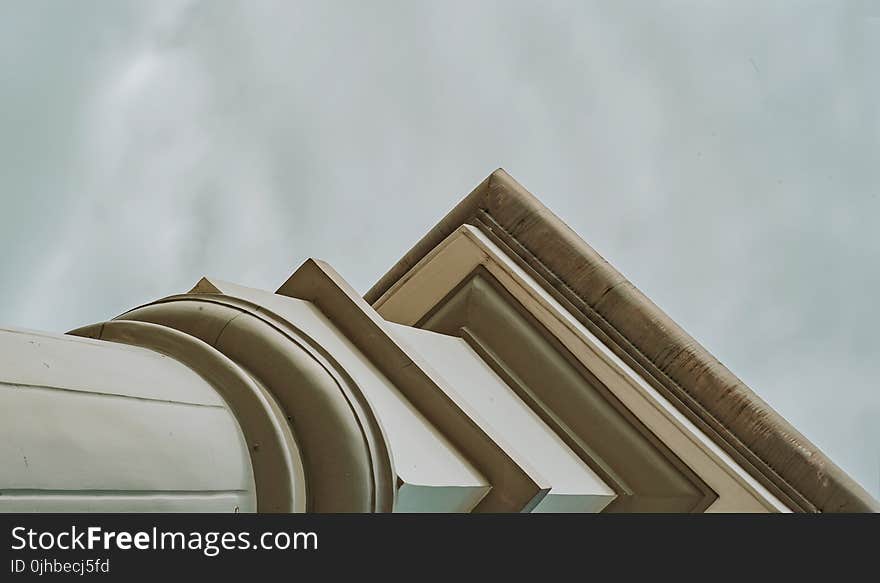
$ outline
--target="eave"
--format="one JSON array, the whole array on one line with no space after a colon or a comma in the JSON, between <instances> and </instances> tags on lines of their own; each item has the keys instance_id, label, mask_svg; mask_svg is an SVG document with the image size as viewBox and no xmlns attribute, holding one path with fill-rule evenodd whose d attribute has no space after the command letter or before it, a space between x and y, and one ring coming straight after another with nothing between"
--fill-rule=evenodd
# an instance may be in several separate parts
<instances>
[{"instance_id":1,"label":"eave","mask_svg":"<svg viewBox=\"0 0 880 583\"><path fill-rule=\"evenodd\" d=\"M500 168L483 181L363 296L373 306L421 261L462 225L472 225L508 255L554 299L693 424L761 484L793 510L809 512L878 512L880 504L660 309L564 223Z\"/></svg>"}]
</instances>

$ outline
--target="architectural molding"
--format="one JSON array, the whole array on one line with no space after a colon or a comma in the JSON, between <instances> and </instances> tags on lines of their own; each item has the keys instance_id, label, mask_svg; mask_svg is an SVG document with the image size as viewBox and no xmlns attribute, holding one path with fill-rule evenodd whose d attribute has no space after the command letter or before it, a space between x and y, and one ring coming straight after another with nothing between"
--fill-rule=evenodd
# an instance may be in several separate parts
<instances>
[{"instance_id":1,"label":"architectural molding","mask_svg":"<svg viewBox=\"0 0 880 583\"><path fill-rule=\"evenodd\" d=\"M274 293L204 277L188 292L144 304L108 321L58 335L0 329L0 424L9 439L0 440L0 510L295 512L738 512L867 511L879 504L771 410L504 172L496 171L463 201L363 298L327 264L310 258Z\"/></svg>"},{"instance_id":2,"label":"architectural molding","mask_svg":"<svg viewBox=\"0 0 880 583\"><path fill-rule=\"evenodd\" d=\"M0 442L0 512L255 512L260 494L256 489L247 441L237 417L216 389L247 381L213 368L212 359L200 360L202 370L214 369L215 373L202 377L178 360L146 348L67 335L0 329L0 426L5 436ZM166 344L196 342L167 329Z\"/></svg>"},{"instance_id":3,"label":"architectural molding","mask_svg":"<svg viewBox=\"0 0 880 583\"><path fill-rule=\"evenodd\" d=\"M71 335L146 348L175 359L195 371L213 387L234 412L246 440L253 470L257 505L261 512L285 513L306 511L306 491L301 457L286 417L271 395L241 368L226 356L202 340L174 328L147 321L115 320L88 326L72 331Z\"/></svg>"},{"instance_id":4,"label":"architectural molding","mask_svg":"<svg viewBox=\"0 0 880 583\"><path fill-rule=\"evenodd\" d=\"M478 229L464 224L442 241L374 304L384 319L466 337L486 352L506 351L500 367L509 371L513 386L538 407L561 434L577 440L576 448L620 487L624 498L616 504L626 509L625 502L637 505L650 499L668 504L659 508L675 511L698 508L702 499L712 512L736 508L757 511L787 511L788 507L728 455L610 350L537 283L531 276ZM617 456L617 466L609 465L616 452L606 447L604 456L592 450L591 441L601 447L602 439L593 427L605 417L605 430L618 432L615 448L627 448L625 456ZM534 322L532 340L522 334L529 326L516 325L518 312L526 312ZM665 492L659 475L671 480L664 495L645 496L634 489L638 477L648 492ZM552 349L533 339L552 337L560 346ZM563 360L566 353L581 364L576 372ZM570 374L545 384L539 375L560 374ZM612 411L629 416L628 422L618 417L614 423L606 423ZM680 472L662 471L662 459L679 467ZM504 310L503 316L491 316L497 310ZM659 470L648 479L652 468Z\"/></svg>"},{"instance_id":5,"label":"architectural molding","mask_svg":"<svg viewBox=\"0 0 880 583\"><path fill-rule=\"evenodd\" d=\"M403 283L411 269L433 252L444 239L464 224L475 228L537 282L540 289L642 379L680 414L785 506L799 511L879 511L880 504L667 316L550 211L500 168L485 180L422 239L364 296L381 311L389 291Z\"/></svg>"},{"instance_id":6,"label":"architectural molding","mask_svg":"<svg viewBox=\"0 0 880 583\"><path fill-rule=\"evenodd\" d=\"M550 489L550 484L532 468L517 462L509 453L510 448L485 433L479 420L465 412L450 395L455 392L441 388L444 382L429 366L419 362L394 335L385 321L326 263L308 259L278 290L278 294L313 302L346 336L407 398L489 481L493 487L473 510L479 512L526 512L537 506Z\"/></svg>"},{"instance_id":7,"label":"architectural molding","mask_svg":"<svg viewBox=\"0 0 880 583\"><path fill-rule=\"evenodd\" d=\"M296 328L273 314L245 301L222 295L193 294L170 297L125 313L116 319L152 322L179 330L206 342L238 364L272 396L292 429L302 465L299 475L305 482L305 511L324 512L366 512L391 511L395 488L391 462L379 424L356 384L349 379L343 369ZM263 444L255 443L252 447L261 448Z\"/></svg>"},{"instance_id":8,"label":"architectural molding","mask_svg":"<svg viewBox=\"0 0 880 583\"><path fill-rule=\"evenodd\" d=\"M628 408L529 313L484 267L480 266L458 283L455 288L416 323L416 327L462 338L565 442L580 458L602 476L606 483L612 485L618 497L607 510L611 512L703 512L718 496L702 480L631 413Z\"/></svg>"}]
</instances>

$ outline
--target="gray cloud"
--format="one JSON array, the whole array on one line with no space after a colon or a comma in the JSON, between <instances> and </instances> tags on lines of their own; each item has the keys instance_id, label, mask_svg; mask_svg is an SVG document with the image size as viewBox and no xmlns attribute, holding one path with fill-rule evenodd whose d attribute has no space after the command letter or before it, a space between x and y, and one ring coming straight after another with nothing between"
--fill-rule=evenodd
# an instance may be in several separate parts
<instances>
[{"instance_id":1,"label":"gray cloud","mask_svg":"<svg viewBox=\"0 0 880 583\"><path fill-rule=\"evenodd\" d=\"M25 3L0 5L0 245L0 323L59 331L110 317L138 303L183 290L205 274L273 290L306 257L319 255L363 291L475 184L497 166L504 166L778 410L874 493L880 495L880 390L875 291L880 287L877 153L880 149L880 20L866 15L865 4L620 2L470 2Z\"/></svg>"}]
</instances>

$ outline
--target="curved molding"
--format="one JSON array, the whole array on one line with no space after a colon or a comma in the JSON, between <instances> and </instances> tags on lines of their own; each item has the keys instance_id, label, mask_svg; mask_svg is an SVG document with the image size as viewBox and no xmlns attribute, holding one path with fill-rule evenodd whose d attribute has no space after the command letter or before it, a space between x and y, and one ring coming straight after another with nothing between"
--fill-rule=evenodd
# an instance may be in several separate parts
<instances>
[{"instance_id":1,"label":"curved molding","mask_svg":"<svg viewBox=\"0 0 880 583\"><path fill-rule=\"evenodd\" d=\"M396 487L391 459L381 427L361 391L342 367L306 335L290 323L254 304L227 296L205 294L185 295L170 297L125 313L115 320L151 322L176 329L204 341L239 365L272 395L289 423L299 449L307 492L305 510L313 512L387 512L392 510Z\"/></svg>"},{"instance_id":2,"label":"curved molding","mask_svg":"<svg viewBox=\"0 0 880 583\"><path fill-rule=\"evenodd\" d=\"M154 323L130 321L110 321L73 330L68 334L147 348L171 357L190 368L211 384L226 401L236 417L248 443L254 475L258 511L281 513L305 511L306 493L301 460L297 446L283 413L271 396L234 362L202 341L175 329Z\"/></svg>"},{"instance_id":3,"label":"curved molding","mask_svg":"<svg viewBox=\"0 0 880 583\"><path fill-rule=\"evenodd\" d=\"M511 453L509 445L498 441L484 429L485 423L474 413L465 411L444 379L392 334L390 323L373 310L328 264L310 258L278 289L277 294L313 303L348 339L367 358L395 385L412 405L459 451L466 456L475 469L487 479L491 488L471 512L531 512L549 492L551 485L531 467L523 467Z\"/></svg>"}]
</instances>

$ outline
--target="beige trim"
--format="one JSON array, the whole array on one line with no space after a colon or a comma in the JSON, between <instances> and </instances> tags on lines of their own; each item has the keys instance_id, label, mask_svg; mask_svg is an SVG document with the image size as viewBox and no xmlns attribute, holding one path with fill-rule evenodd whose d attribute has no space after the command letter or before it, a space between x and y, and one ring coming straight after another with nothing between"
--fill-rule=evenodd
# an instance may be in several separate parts
<instances>
[{"instance_id":1,"label":"beige trim","mask_svg":"<svg viewBox=\"0 0 880 583\"><path fill-rule=\"evenodd\" d=\"M615 354L760 483L791 508L803 511L879 511L880 504L667 316L550 211L500 168L485 180L420 241L364 296L373 304L446 237L463 224L471 224L507 252L552 297Z\"/></svg>"},{"instance_id":2,"label":"beige trim","mask_svg":"<svg viewBox=\"0 0 880 583\"><path fill-rule=\"evenodd\" d=\"M486 421L481 427L497 443L510 445L505 451L523 468L533 467L550 485L549 491L531 511L538 512L596 513L601 511L616 498L616 493L524 402L466 342L459 338L422 329L391 324L392 333L410 348L445 381L440 387L472 418Z\"/></svg>"},{"instance_id":3,"label":"beige trim","mask_svg":"<svg viewBox=\"0 0 880 583\"><path fill-rule=\"evenodd\" d=\"M509 259L506 254L474 227L464 224L443 241L376 302L377 311L388 320L407 325L414 325L477 267L483 267L550 332L664 443L709 485L719 496L709 511L788 511L787 507L682 415L664 398L575 319L522 269Z\"/></svg>"},{"instance_id":4,"label":"beige trim","mask_svg":"<svg viewBox=\"0 0 880 583\"><path fill-rule=\"evenodd\" d=\"M295 326L323 348L355 382L374 411L387 442L397 480L397 493L393 512L470 512L492 487L468 461L406 398L338 329L312 302L221 281L202 279L219 293L249 302Z\"/></svg>"},{"instance_id":5,"label":"beige trim","mask_svg":"<svg viewBox=\"0 0 880 583\"><path fill-rule=\"evenodd\" d=\"M609 512L703 512L718 496L622 404L605 385L581 363L483 267L478 267L417 323L416 327L459 338L466 343L543 422L585 463L598 473L618 496L604 511Z\"/></svg>"},{"instance_id":6,"label":"beige trim","mask_svg":"<svg viewBox=\"0 0 880 583\"><path fill-rule=\"evenodd\" d=\"M206 342L238 364L274 398L292 428L300 454L307 493L304 511L325 512L386 512L392 510L395 488L391 463L380 427L358 388L323 350L290 324L247 302L223 295L195 294L173 296L127 312L116 319L154 322L182 331Z\"/></svg>"},{"instance_id":7,"label":"beige trim","mask_svg":"<svg viewBox=\"0 0 880 583\"><path fill-rule=\"evenodd\" d=\"M305 511L306 493L300 452L282 412L269 394L227 357L197 338L173 328L149 322L116 320L83 327L68 333L72 335L146 348L174 358L200 375L215 388L233 411L247 442L253 470L257 496L257 511L264 513L278 513L301 512Z\"/></svg>"},{"instance_id":8,"label":"beige trim","mask_svg":"<svg viewBox=\"0 0 880 583\"><path fill-rule=\"evenodd\" d=\"M464 412L449 395L454 392L439 375L395 338L387 323L328 265L310 258L275 293L313 302L379 370L404 394L413 406L453 444L491 484L492 488L474 509L475 512L519 512L532 510L550 490L550 484L533 469L517 463L508 453L511 449L509 444L497 442L484 432L482 420Z\"/></svg>"}]
</instances>

